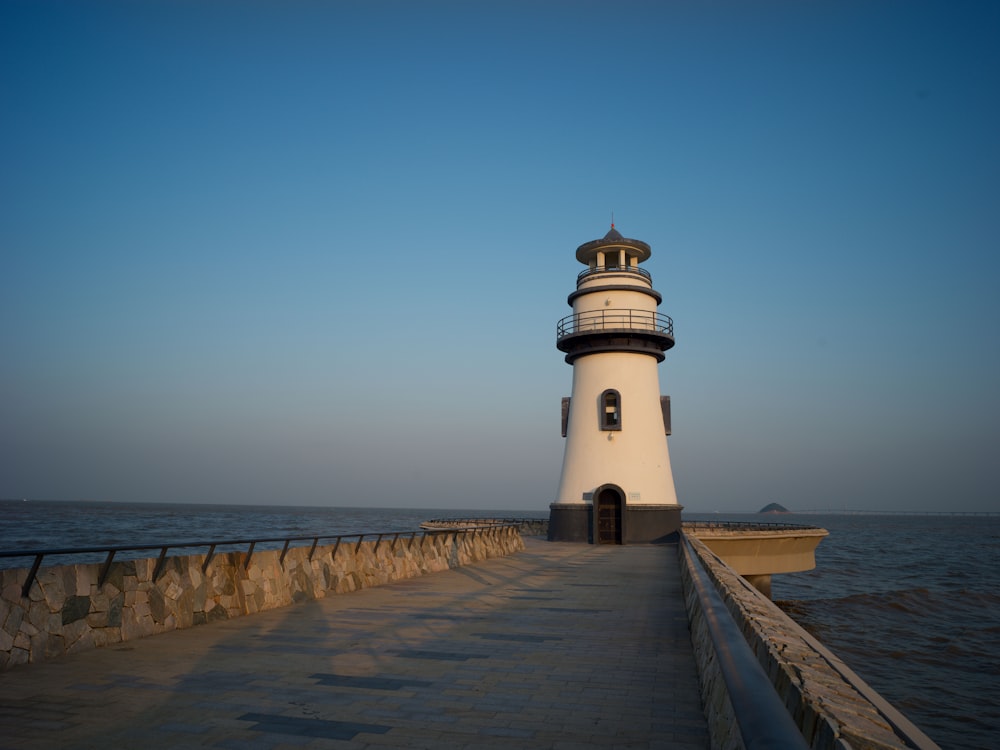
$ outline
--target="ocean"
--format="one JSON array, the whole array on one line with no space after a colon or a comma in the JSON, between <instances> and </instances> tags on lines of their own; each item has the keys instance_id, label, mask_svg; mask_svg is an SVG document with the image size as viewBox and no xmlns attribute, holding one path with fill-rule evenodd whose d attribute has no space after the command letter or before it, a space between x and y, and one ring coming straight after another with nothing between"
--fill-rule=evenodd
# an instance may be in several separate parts
<instances>
[{"instance_id":1,"label":"ocean","mask_svg":"<svg viewBox=\"0 0 1000 750\"><path fill-rule=\"evenodd\" d=\"M1000 748L1000 516L877 515L861 514L783 517L779 520L823 526L831 533L816 550L817 567L812 572L774 576L772 596L785 611L820 640L943 748Z\"/></svg>"},{"instance_id":2,"label":"ocean","mask_svg":"<svg viewBox=\"0 0 1000 750\"><path fill-rule=\"evenodd\" d=\"M861 514L760 516L755 514L718 515L684 514L687 520L758 520L817 525L831 532L816 551L817 567L811 572L774 576L772 593L777 603L944 748L1000 748L1000 516ZM271 537L416 530L422 520L446 517L548 517L548 510L475 510L285 507L218 505L0 501L0 550L130 545ZM30 559L0 560L0 567L28 567ZM45 563L68 562L67 558L53 558Z\"/></svg>"}]
</instances>

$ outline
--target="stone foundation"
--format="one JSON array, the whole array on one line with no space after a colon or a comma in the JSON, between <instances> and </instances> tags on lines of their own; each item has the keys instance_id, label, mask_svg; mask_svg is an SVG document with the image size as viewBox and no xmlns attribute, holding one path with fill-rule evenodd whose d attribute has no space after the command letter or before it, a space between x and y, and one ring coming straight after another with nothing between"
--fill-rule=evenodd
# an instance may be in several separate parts
<instances>
[{"instance_id":1,"label":"stone foundation","mask_svg":"<svg viewBox=\"0 0 1000 750\"><path fill-rule=\"evenodd\" d=\"M587 543L592 541L593 535L593 510L591 505L582 503L578 504L560 504L552 503L550 507L550 515L547 536L548 541L567 542L578 542Z\"/></svg>"},{"instance_id":2,"label":"stone foundation","mask_svg":"<svg viewBox=\"0 0 1000 750\"><path fill-rule=\"evenodd\" d=\"M683 507L679 505L626 505L624 527L625 537L624 544L633 544L676 542L678 538L678 533L682 526L681 514Z\"/></svg>"},{"instance_id":3,"label":"stone foundation","mask_svg":"<svg viewBox=\"0 0 1000 750\"><path fill-rule=\"evenodd\" d=\"M222 620L405 579L523 550L524 542L514 525L471 531L449 531L422 536L366 541L348 540L315 549L310 560L308 547L289 549L282 563L280 550L254 551L249 566L244 566L245 552L216 553L203 574L204 555L170 557L156 581L152 580L156 559L114 562L102 587L97 585L101 563L45 567L39 571L26 599L20 594L29 572L25 569L0 570L0 669L218 620Z\"/></svg>"},{"instance_id":4,"label":"stone foundation","mask_svg":"<svg viewBox=\"0 0 1000 750\"><path fill-rule=\"evenodd\" d=\"M623 511L622 528L624 544L639 544L675 542L682 525L681 505L626 505ZM548 524L548 541L594 543L594 509L592 504L552 503L550 507L550 516Z\"/></svg>"}]
</instances>

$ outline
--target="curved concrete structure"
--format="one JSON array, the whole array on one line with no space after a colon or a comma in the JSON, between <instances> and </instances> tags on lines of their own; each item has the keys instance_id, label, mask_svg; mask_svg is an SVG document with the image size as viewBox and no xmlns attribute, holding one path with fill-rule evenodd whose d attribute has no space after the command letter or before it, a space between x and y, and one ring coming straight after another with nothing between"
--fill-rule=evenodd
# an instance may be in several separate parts
<instances>
[{"instance_id":1,"label":"curved concrete structure","mask_svg":"<svg viewBox=\"0 0 1000 750\"><path fill-rule=\"evenodd\" d=\"M816 567L815 548L829 533L821 528L804 526L761 524L718 524L690 522L684 524L685 533L696 538L768 598L771 594L771 575L812 570Z\"/></svg>"}]
</instances>

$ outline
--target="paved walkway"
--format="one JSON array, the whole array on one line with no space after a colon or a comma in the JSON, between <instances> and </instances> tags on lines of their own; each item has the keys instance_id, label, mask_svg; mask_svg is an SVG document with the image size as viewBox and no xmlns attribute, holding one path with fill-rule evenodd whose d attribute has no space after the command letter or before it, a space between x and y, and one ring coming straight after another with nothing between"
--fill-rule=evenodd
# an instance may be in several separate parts
<instances>
[{"instance_id":1,"label":"paved walkway","mask_svg":"<svg viewBox=\"0 0 1000 750\"><path fill-rule=\"evenodd\" d=\"M277 750L287 748L708 748L674 545L619 547L528 541L527 551L503 559L229 621L174 632L0 673L0 748L26 750L37 748L205 748Z\"/></svg>"}]
</instances>

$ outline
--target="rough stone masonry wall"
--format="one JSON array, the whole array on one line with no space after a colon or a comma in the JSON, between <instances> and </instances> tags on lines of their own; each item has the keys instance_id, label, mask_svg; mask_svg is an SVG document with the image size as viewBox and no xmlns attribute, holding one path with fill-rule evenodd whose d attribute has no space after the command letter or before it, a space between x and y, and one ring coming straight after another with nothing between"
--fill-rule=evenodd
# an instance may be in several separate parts
<instances>
[{"instance_id":1,"label":"rough stone masonry wall","mask_svg":"<svg viewBox=\"0 0 1000 750\"><path fill-rule=\"evenodd\" d=\"M728 608L805 738L814 750L884 749L891 748L937 748L935 744L833 654L700 542L689 535L689 540L702 561ZM696 656L702 679L703 704L709 717L714 748L742 748L726 691L692 585L690 569L684 564L682 555L682 574Z\"/></svg>"},{"instance_id":2,"label":"rough stone masonry wall","mask_svg":"<svg viewBox=\"0 0 1000 750\"><path fill-rule=\"evenodd\" d=\"M169 557L157 580L152 580L156 559L114 562L102 587L97 584L102 563L42 567L26 599L20 594L29 572L25 569L0 570L0 669L218 620L223 620L430 573L522 550L525 545L516 527L508 526L475 531L442 533L377 541L344 540L339 544L317 547L309 560L309 547L290 548L281 563L279 550L254 551L248 567L244 568L245 552L218 553L202 573L203 555Z\"/></svg>"}]
</instances>

